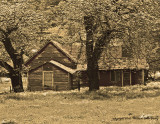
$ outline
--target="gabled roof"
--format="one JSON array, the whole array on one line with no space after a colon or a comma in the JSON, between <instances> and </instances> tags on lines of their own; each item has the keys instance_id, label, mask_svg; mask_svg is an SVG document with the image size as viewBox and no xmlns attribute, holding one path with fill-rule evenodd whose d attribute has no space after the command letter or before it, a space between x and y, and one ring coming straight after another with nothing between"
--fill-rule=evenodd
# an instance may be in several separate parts
<instances>
[{"instance_id":1,"label":"gabled roof","mask_svg":"<svg viewBox=\"0 0 160 124\"><path fill-rule=\"evenodd\" d=\"M77 63L77 61L72 55L68 53L68 51L63 48L58 42L52 41L51 43L64 53L64 54L74 62Z\"/></svg>"},{"instance_id":2,"label":"gabled roof","mask_svg":"<svg viewBox=\"0 0 160 124\"><path fill-rule=\"evenodd\" d=\"M76 69L73 69L61 64L62 63L57 62L53 60L52 60L48 63L50 63L68 72L72 74L76 72Z\"/></svg>"},{"instance_id":3,"label":"gabled roof","mask_svg":"<svg viewBox=\"0 0 160 124\"><path fill-rule=\"evenodd\" d=\"M35 70L35 69L40 67L47 63L49 63L56 66L57 67L58 67L63 70L71 74L74 74L77 70L78 69L73 69L66 66L56 61L52 60L51 61L43 63L37 67L30 70L30 71Z\"/></svg>"},{"instance_id":4,"label":"gabled roof","mask_svg":"<svg viewBox=\"0 0 160 124\"><path fill-rule=\"evenodd\" d=\"M65 55L72 61L76 63L77 63L77 60L71 55L63 48L62 48L60 44L55 41L50 41L52 42L48 42L38 51L25 62L26 67L28 65L29 65L31 61L35 59L40 53L42 53L45 48L50 44L54 46L59 50Z\"/></svg>"}]
</instances>

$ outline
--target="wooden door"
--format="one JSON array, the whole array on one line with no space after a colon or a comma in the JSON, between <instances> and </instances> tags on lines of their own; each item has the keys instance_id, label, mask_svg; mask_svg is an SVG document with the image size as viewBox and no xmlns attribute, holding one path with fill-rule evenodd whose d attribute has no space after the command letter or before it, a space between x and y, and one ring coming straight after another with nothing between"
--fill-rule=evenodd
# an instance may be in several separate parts
<instances>
[{"instance_id":1,"label":"wooden door","mask_svg":"<svg viewBox=\"0 0 160 124\"><path fill-rule=\"evenodd\" d=\"M53 88L53 72L51 71L44 71L43 74L43 86L45 90L52 90Z\"/></svg>"}]
</instances>

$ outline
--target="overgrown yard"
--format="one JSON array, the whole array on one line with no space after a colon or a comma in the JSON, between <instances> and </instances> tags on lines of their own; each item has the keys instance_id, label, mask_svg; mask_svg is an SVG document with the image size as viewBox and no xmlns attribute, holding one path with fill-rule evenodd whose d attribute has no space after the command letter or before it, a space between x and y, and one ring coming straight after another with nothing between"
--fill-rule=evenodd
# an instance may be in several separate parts
<instances>
[{"instance_id":1,"label":"overgrown yard","mask_svg":"<svg viewBox=\"0 0 160 124\"><path fill-rule=\"evenodd\" d=\"M11 122L15 122L19 124L71 124L69 123L78 124L160 124L160 88L159 84L157 85L152 84L147 86L134 86L121 88L119 87L103 87L100 91L88 93L87 88L83 88L79 93L77 90L69 91L58 92L50 91L36 92L12 93L4 93L0 95L0 122L3 123L11 121Z\"/></svg>"}]
</instances>

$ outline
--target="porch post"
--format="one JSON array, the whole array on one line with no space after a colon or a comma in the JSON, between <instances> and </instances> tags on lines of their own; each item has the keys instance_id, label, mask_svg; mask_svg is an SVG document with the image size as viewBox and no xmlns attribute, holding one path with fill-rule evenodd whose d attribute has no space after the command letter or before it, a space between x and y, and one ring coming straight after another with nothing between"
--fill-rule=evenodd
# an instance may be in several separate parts
<instances>
[{"instance_id":1,"label":"porch post","mask_svg":"<svg viewBox=\"0 0 160 124\"><path fill-rule=\"evenodd\" d=\"M53 88L54 84L53 86L54 81L53 72L52 75L52 90L54 90L54 86Z\"/></svg>"},{"instance_id":2,"label":"porch post","mask_svg":"<svg viewBox=\"0 0 160 124\"><path fill-rule=\"evenodd\" d=\"M44 91L44 72L42 70L42 76L43 74L42 79L42 87Z\"/></svg>"},{"instance_id":3,"label":"porch post","mask_svg":"<svg viewBox=\"0 0 160 124\"><path fill-rule=\"evenodd\" d=\"M144 69L142 69L142 84L144 84Z\"/></svg>"},{"instance_id":4,"label":"porch post","mask_svg":"<svg viewBox=\"0 0 160 124\"><path fill-rule=\"evenodd\" d=\"M131 70L130 71L130 85L132 85L132 81Z\"/></svg>"},{"instance_id":5,"label":"porch post","mask_svg":"<svg viewBox=\"0 0 160 124\"><path fill-rule=\"evenodd\" d=\"M122 88L124 86L123 77L124 73L123 75L123 69L122 72Z\"/></svg>"},{"instance_id":6,"label":"porch post","mask_svg":"<svg viewBox=\"0 0 160 124\"><path fill-rule=\"evenodd\" d=\"M27 72L27 77L26 81L27 85L27 89L30 90L29 83L29 72Z\"/></svg>"}]
</instances>

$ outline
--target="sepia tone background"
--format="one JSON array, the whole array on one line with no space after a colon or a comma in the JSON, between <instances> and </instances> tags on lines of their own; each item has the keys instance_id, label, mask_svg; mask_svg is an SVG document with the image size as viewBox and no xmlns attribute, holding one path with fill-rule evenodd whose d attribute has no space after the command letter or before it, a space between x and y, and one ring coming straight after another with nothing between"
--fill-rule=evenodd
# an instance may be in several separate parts
<instances>
[{"instance_id":1,"label":"sepia tone background","mask_svg":"<svg viewBox=\"0 0 160 124\"><path fill-rule=\"evenodd\" d=\"M20 124L31 123L35 124L44 123L48 124L69 123L91 123L95 124L102 123L131 123L140 124L152 123L159 124L159 119L160 79L160 0L154 0L84 0L30 0L26 1L22 0L0 0L0 111L0 122L3 124L16 123Z\"/></svg>"}]
</instances>

